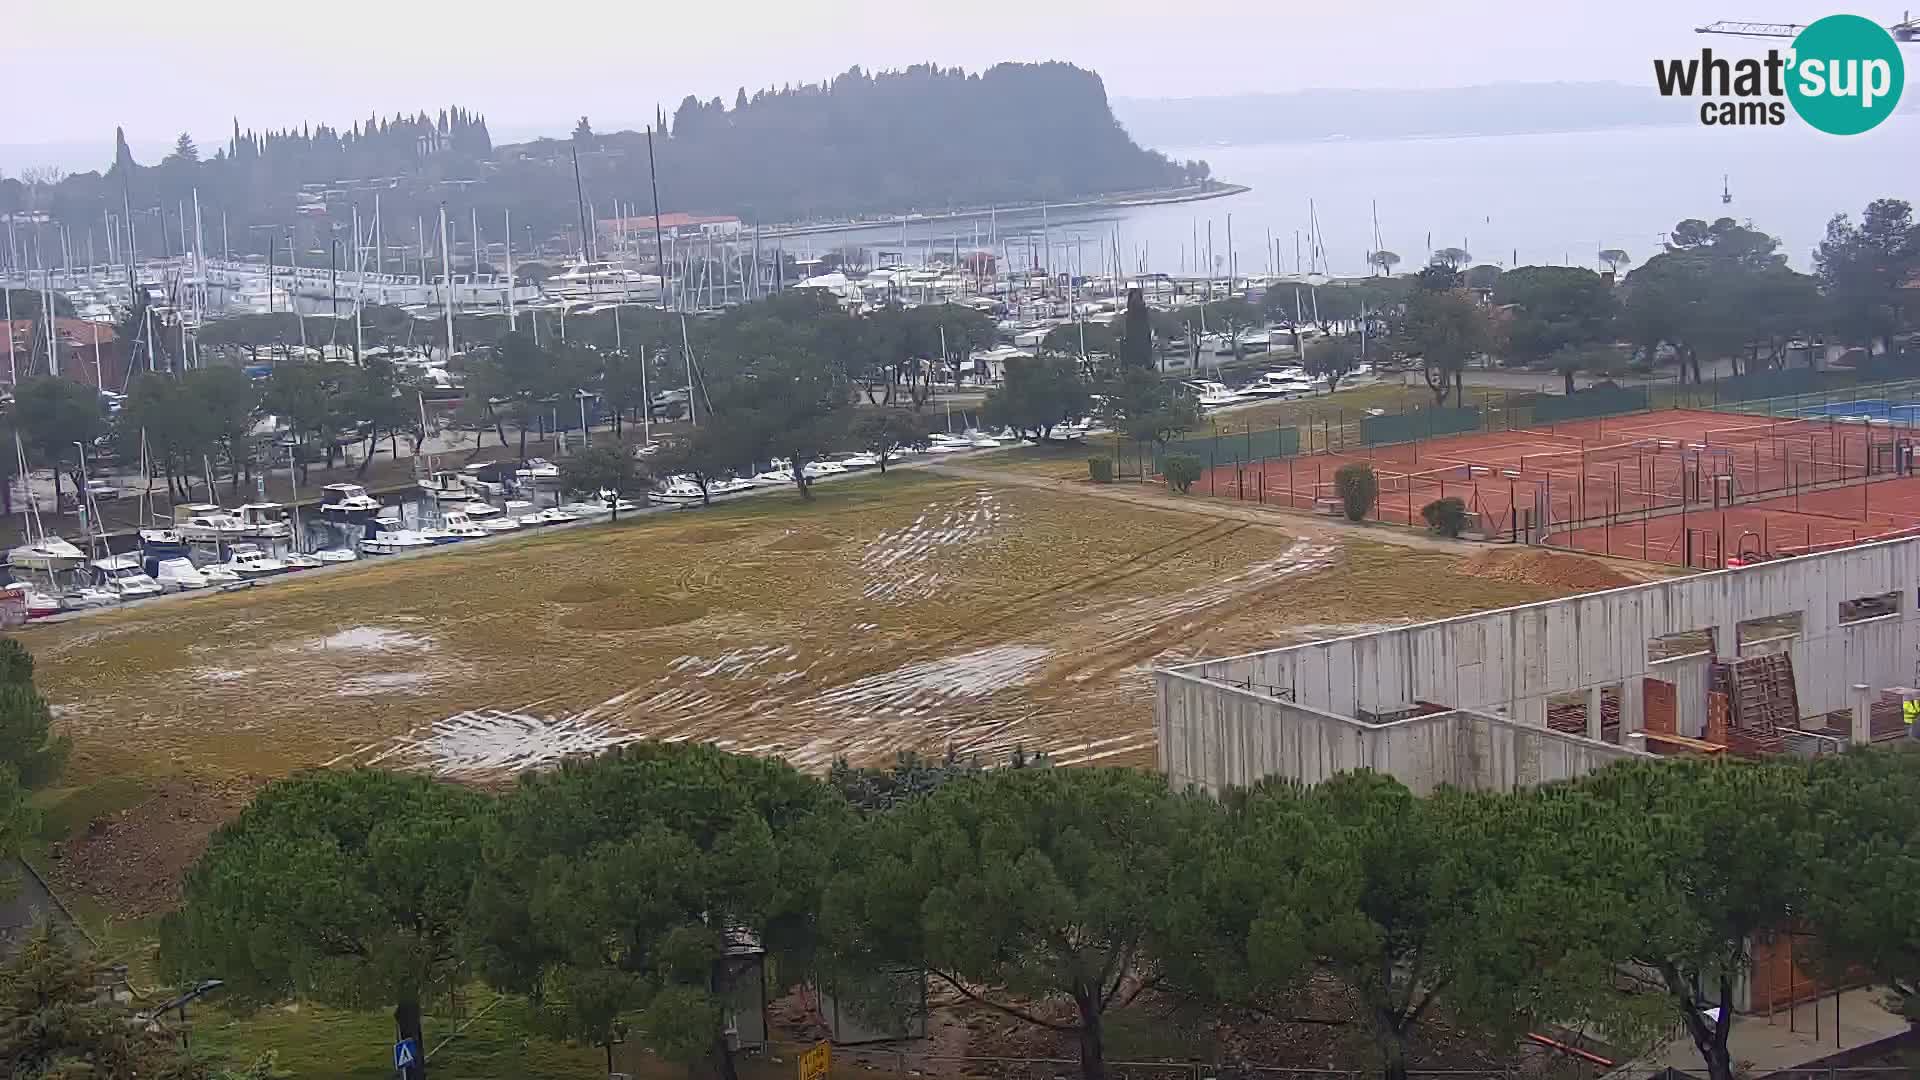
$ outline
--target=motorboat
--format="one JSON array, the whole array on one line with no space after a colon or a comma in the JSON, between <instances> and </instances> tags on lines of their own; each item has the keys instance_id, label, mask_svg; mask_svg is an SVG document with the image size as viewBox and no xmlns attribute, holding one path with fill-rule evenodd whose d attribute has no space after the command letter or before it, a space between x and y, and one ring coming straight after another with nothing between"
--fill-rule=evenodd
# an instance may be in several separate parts
<instances>
[{"instance_id":1,"label":"motorboat","mask_svg":"<svg viewBox=\"0 0 1920 1080\"><path fill-rule=\"evenodd\" d=\"M544 524L567 524L576 522L580 520L580 516L558 507L543 509L538 515Z\"/></svg>"},{"instance_id":2,"label":"motorboat","mask_svg":"<svg viewBox=\"0 0 1920 1080\"><path fill-rule=\"evenodd\" d=\"M338 518L362 518L379 513L380 503L369 495L363 486L346 483L327 484L323 489L321 512L325 515Z\"/></svg>"},{"instance_id":3,"label":"motorboat","mask_svg":"<svg viewBox=\"0 0 1920 1080\"><path fill-rule=\"evenodd\" d=\"M482 538L490 534L487 529L473 521L466 513L456 510L451 510L444 513L438 529L449 536L454 541Z\"/></svg>"},{"instance_id":4,"label":"motorboat","mask_svg":"<svg viewBox=\"0 0 1920 1080\"><path fill-rule=\"evenodd\" d=\"M706 494L698 483L690 477L673 475L661 489L648 493L649 500L656 503L670 505L683 505L698 504L706 501Z\"/></svg>"},{"instance_id":5,"label":"motorboat","mask_svg":"<svg viewBox=\"0 0 1920 1080\"><path fill-rule=\"evenodd\" d=\"M707 488L709 493L716 496L734 494L754 489L761 486L756 478L729 476L728 477L710 482ZM792 482L790 473L787 482Z\"/></svg>"},{"instance_id":6,"label":"motorboat","mask_svg":"<svg viewBox=\"0 0 1920 1080\"><path fill-rule=\"evenodd\" d=\"M1242 397L1267 398L1291 398L1311 393L1315 385L1314 380L1299 369L1266 372L1252 382L1242 387L1238 392Z\"/></svg>"},{"instance_id":7,"label":"motorboat","mask_svg":"<svg viewBox=\"0 0 1920 1080\"><path fill-rule=\"evenodd\" d=\"M560 468L544 458L532 458L526 460L514 473L515 477L521 481L539 484L557 483L560 478Z\"/></svg>"},{"instance_id":8,"label":"motorboat","mask_svg":"<svg viewBox=\"0 0 1920 1080\"><path fill-rule=\"evenodd\" d=\"M499 517L502 513L501 509L490 504L481 502L470 502L458 508L458 512L463 513L469 519L476 522L482 522Z\"/></svg>"},{"instance_id":9,"label":"motorboat","mask_svg":"<svg viewBox=\"0 0 1920 1080\"><path fill-rule=\"evenodd\" d=\"M143 555L150 559L165 559L185 556L188 552L188 543L177 529L169 527L144 528L137 531Z\"/></svg>"},{"instance_id":10,"label":"motorboat","mask_svg":"<svg viewBox=\"0 0 1920 1080\"><path fill-rule=\"evenodd\" d=\"M326 565L335 565L357 561L358 553L351 548L341 547L316 550L311 553L311 557Z\"/></svg>"},{"instance_id":11,"label":"motorboat","mask_svg":"<svg viewBox=\"0 0 1920 1080\"><path fill-rule=\"evenodd\" d=\"M544 294L568 301L609 301L651 303L658 301L661 295L661 280L658 276L643 274L611 262L579 262L544 280L540 287Z\"/></svg>"},{"instance_id":12,"label":"motorboat","mask_svg":"<svg viewBox=\"0 0 1920 1080\"><path fill-rule=\"evenodd\" d=\"M317 568L326 565L316 556L295 551L291 551L279 556L289 572Z\"/></svg>"},{"instance_id":13,"label":"motorboat","mask_svg":"<svg viewBox=\"0 0 1920 1080\"><path fill-rule=\"evenodd\" d=\"M46 618L60 613L65 608L59 596L41 589L32 583L15 582L0 587L0 591L17 595L19 599L15 610L22 611L28 620Z\"/></svg>"},{"instance_id":14,"label":"motorboat","mask_svg":"<svg viewBox=\"0 0 1920 1080\"><path fill-rule=\"evenodd\" d=\"M164 591L181 591L205 588L209 585L209 580L201 570L185 557L174 557L158 560L153 577Z\"/></svg>"},{"instance_id":15,"label":"motorboat","mask_svg":"<svg viewBox=\"0 0 1920 1080\"><path fill-rule=\"evenodd\" d=\"M254 544L233 544L223 565L244 579L258 579L287 572L287 565Z\"/></svg>"},{"instance_id":16,"label":"motorboat","mask_svg":"<svg viewBox=\"0 0 1920 1080\"><path fill-rule=\"evenodd\" d=\"M244 534L248 539L285 540L290 537L291 529L286 509L276 502L246 503L237 508L236 513L245 530Z\"/></svg>"},{"instance_id":17,"label":"motorboat","mask_svg":"<svg viewBox=\"0 0 1920 1080\"><path fill-rule=\"evenodd\" d=\"M86 553L70 542L56 535L46 535L35 541L13 548L8 553L7 564L14 569L34 571L51 574L79 569L88 561Z\"/></svg>"},{"instance_id":18,"label":"motorboat","mask_svg":"<svg viewBox=\"0 0 1920 1080\"><path fill-rule=\"evenodd\" d=\"M145 572L141 557L137 554L128 553L95 560L91 562L96 586L115 592L122 601L159 595L164 591L159 583Z\"/></svg>"},{"instance_id":19,"label":"motorboat","mask_svg":"<svg viewBox=\"0 0 1920 1080\"><path fill-rule=\"evenodd\" d=\"M419 481L418 487L429 497L438 500L448 500L467 501L473 497L473 489L469 486L463 473L451 471L435 471Z\"/></svg>"},{"instance_id":20,"label":"motorboat","mask_svg":"<svg viewBox=\"0 0 1920 1080\"><path fill-rule=\"evenodd\" d=\"M1198 405L1203 409L1217 408L1241 402L1245 398L1219 382L1206 380L1196 380L1183 383L1193 395Z\"/></svg>"},{"instance_id":21,"label":"motorboat","mask_svg":"<svg viewBox=\"0 0 1920 1080\"><path fill-rule=\"evenodd\" d=\"M175 530L183 540L191 542L228 542L246 538L247 530L241 519L214 504L191 504L175 508Z\"/></svg>"},{"instance_id":22,"label":"motorboat","mask_svg":"<svg viewBox=\"0 0 1920 1080\"><path fill-rule=\"evenodd\" d=\"M879 457L875 454L866 451L832 454L824 460L836 463L846 470L852 470L876 467L880 464Z\"/></svg>"},{"instance_id":23,"label":"motorboat","mask_svg":"<svg viewBox=\"0 0 1920 1080\"><path fill-rule=\"evenodd\" d=\"M377 521L372 535L362 541L360 546L362 553L380 555L397 553L435 546L435 541L414 530L408 529L397 518L382 518Z\"/></svg>"},{"instance_id":24,"label":"motorboat","mask_svg":"<svg viewBox=\"0 0 1920 1080\"><path fill-rule=\"evenodd\" d=\"M217 564L209 563L198 568L201 575L208 586L221 586L237 584L244 580L236 570L224 564Z\"/></svg>"},{"instance_id":25,"label":"motorboat","mask_svg":"<svg viewBox=\"0 0 1920 1080\"><path fill-rule=\"evenodd\" d=\"M1003 444L1001 439L988 433L976 430L970 430L964 434L970 448L977 449L985 449L998 448Z\"/></svg>"},{"instance_id":26,"label":"motorboat","mask_svg":"<svg viewBox=\"0 0 1920 1080\"><path fill-rule=\"evenodd\" d=\"M641 505L631 501L610 489L603 489L598 492L600 506L609 511L616 511L622 513L633 512L642 509Z\"/></svg>"},{"instance_id":27,"label":"motorboat","mask_svg":"<svg viewBox=\"0 0 1920 1080\"><path fill-rule=\"evenodd\" d=\"M103 607L119 602L122 598L117 592L109 588L93 585L86 585L68 590L61 598L65 610L82 610Z\"/></svg>"},{"instance_id":28,"label":"motorboat","mask_svg":"<svg viewBox=\"0 0 1920 1080\"><path fill-rule=\"evenodd\" d=\"M831 475L845 474L849 470L842 464L829 460L808 462L801 470L807 479L812 480Z\"/></svg>"},{"instance_id":29,"label":"motorboat","mask_svg":"<svg viewBox=\"0 0 1920 1080\"><path fill-rule=\"evenodd\" d=\"M943 454L967 451L973 449L970 438L942 433L935 433L928 436L928 445L925 451L930 454Z\"/></svg>"},{"instance_id":30,"label":"motorboat","mask_svg":"<svg viewBox=\"0 0 1920 1080\"><path fill-rule=\"evenodd\" d=\"M480 528L491 534L515 531L521 527L518 517L501 515L484 519L477 522Z\"/></svg>"}]
</instances>

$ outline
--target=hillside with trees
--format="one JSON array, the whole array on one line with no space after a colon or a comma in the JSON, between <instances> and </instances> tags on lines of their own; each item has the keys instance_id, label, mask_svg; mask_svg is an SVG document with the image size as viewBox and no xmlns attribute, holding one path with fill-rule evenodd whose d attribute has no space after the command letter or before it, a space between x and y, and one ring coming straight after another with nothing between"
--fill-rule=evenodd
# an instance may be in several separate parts
<instances>
[{"instance_id":1,"label":"hillside with trees","mask_svg":"<svg viewBox=\"0 0 1920 1080\"><path fill-rule=\"evenodd\" d=\"M1205 162L1176 162L1137 145L1114 119L1099 75L1064 63L1001 64L979 73L928 65L877 73L854 68L825 82L736 92L732 99L687 97L670 114L661 109L654 139L662 211L731 214L756 223L1049 201L1190 184L1207 176ZM78 235L131 206L142 254L176 252L197 189L210 249L220 246L222 215L231 249L265 251L265 237L296 225L304 243L323 248L330 228L345 223L354 204L369 216L376 191L395 237L445 202L460 215L476 209L484 223L499 223L504 210L542 239L577 226L573 156L578 155L584 194L599 217L611 217L616 201L650 212L649 149L645 132L595 133L589 116L580 116L569 137L495 147L485 117L456 105L434 114L370 116L345 128L322 125L259 133L236 125L223 146L201 147L183 133L171 154L153 165L136 162L121 131L105 172L0 179L0 213L40 209Z\"/></svg>"}]
</instances>

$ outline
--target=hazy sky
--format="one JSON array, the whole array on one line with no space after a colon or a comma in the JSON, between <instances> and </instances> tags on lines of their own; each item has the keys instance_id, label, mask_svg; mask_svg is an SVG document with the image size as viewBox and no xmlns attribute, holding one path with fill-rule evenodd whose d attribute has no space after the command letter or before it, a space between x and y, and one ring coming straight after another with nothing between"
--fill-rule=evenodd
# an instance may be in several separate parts
<instances>
[{"instance_id":1,"label":"hazy sky","mask_svg":"<svg viewBox=\"0 0 1920 1080\"><path fill-rule=\"evenodd\" d=\"M19 170L25 144L99 145L98 166L108 163L113 125L124 124L137 151L167 144L184 128L204 145L218 145L237 114L243 126L281 126L461 103L486 113L497 140L565 130L583 112L601 129L640 125L689 93L731 99L735 88L817 80L852 66L893 67L927 61L978 69L1002 60L1064 59L1099 71L1113 96L1189 96L1341 86L1413 87L1565 79L1650 83L1652 56L1683 55L1707 42L1724 52L1759 51L1766 43L1696 36L1690 28L1711 19L1805 20L1837 10L1776 0L1488 0L1435 4L1411 0L1343 0L1337 3L1236 0L1191 5L1157 0L925 3L807 0L683 3L654 0L567 0L563 3L332 0L316 6L243 0L91 0L78 27L72 3L0 0L0 95L11 102L0 141L0 169ZM1883 22L1899 17L1894 3L1854 10Z\"/></svg>"}]
</instances>

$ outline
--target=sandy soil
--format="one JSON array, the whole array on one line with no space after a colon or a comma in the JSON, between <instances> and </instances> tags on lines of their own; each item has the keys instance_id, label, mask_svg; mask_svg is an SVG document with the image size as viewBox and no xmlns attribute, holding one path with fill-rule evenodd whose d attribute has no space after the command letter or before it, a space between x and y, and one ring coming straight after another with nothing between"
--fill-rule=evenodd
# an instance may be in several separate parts
<instances>
[{"instance_id":1,"label":"sandy soil","mask_svg":"<svg viewBox=\"0 0 1920 1080\"><path fill-rule=\"evenodd\" d=\"M76 738L75 770L107 773L141 760L212 779L256 778L323 763L379 763L486 781L569 754L648 737L706 740L820 769L837 756L877 762L904 748L1001 753L1020 745L1067 763L1152 763L1151 665L1158 660L1240 650L1557 595L1568 586L1462 574L1463 545L1403 548L1267 516L1078 495L1068 489L918 475L832 485L810 506L791 496L554 535L144 610L135 609L27 632L62 728Z\"/></svg>"}]
</instances>

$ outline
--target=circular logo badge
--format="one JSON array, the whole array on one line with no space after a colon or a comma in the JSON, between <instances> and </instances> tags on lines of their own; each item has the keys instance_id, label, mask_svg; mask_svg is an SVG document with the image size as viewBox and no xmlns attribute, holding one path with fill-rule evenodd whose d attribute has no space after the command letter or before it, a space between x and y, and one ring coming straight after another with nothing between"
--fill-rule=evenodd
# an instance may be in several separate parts
<instances>
[{"instance_id":1,"label":"circular logo badge","mask_svg":"<svg viewBox=\"0 0 1920 1080\"><path fill-rule=\"evenodd\" d=\"M1895 110L1905 83L1903 60L1898 44L1887 30L1865 17L1845 14L1824 17L1805 27L1795 39L1793 66L1786 85L1789 100L1800 117L1819 131L1837 135L1858 134L1872 129Z\"/></svg>"}]
</instances>

